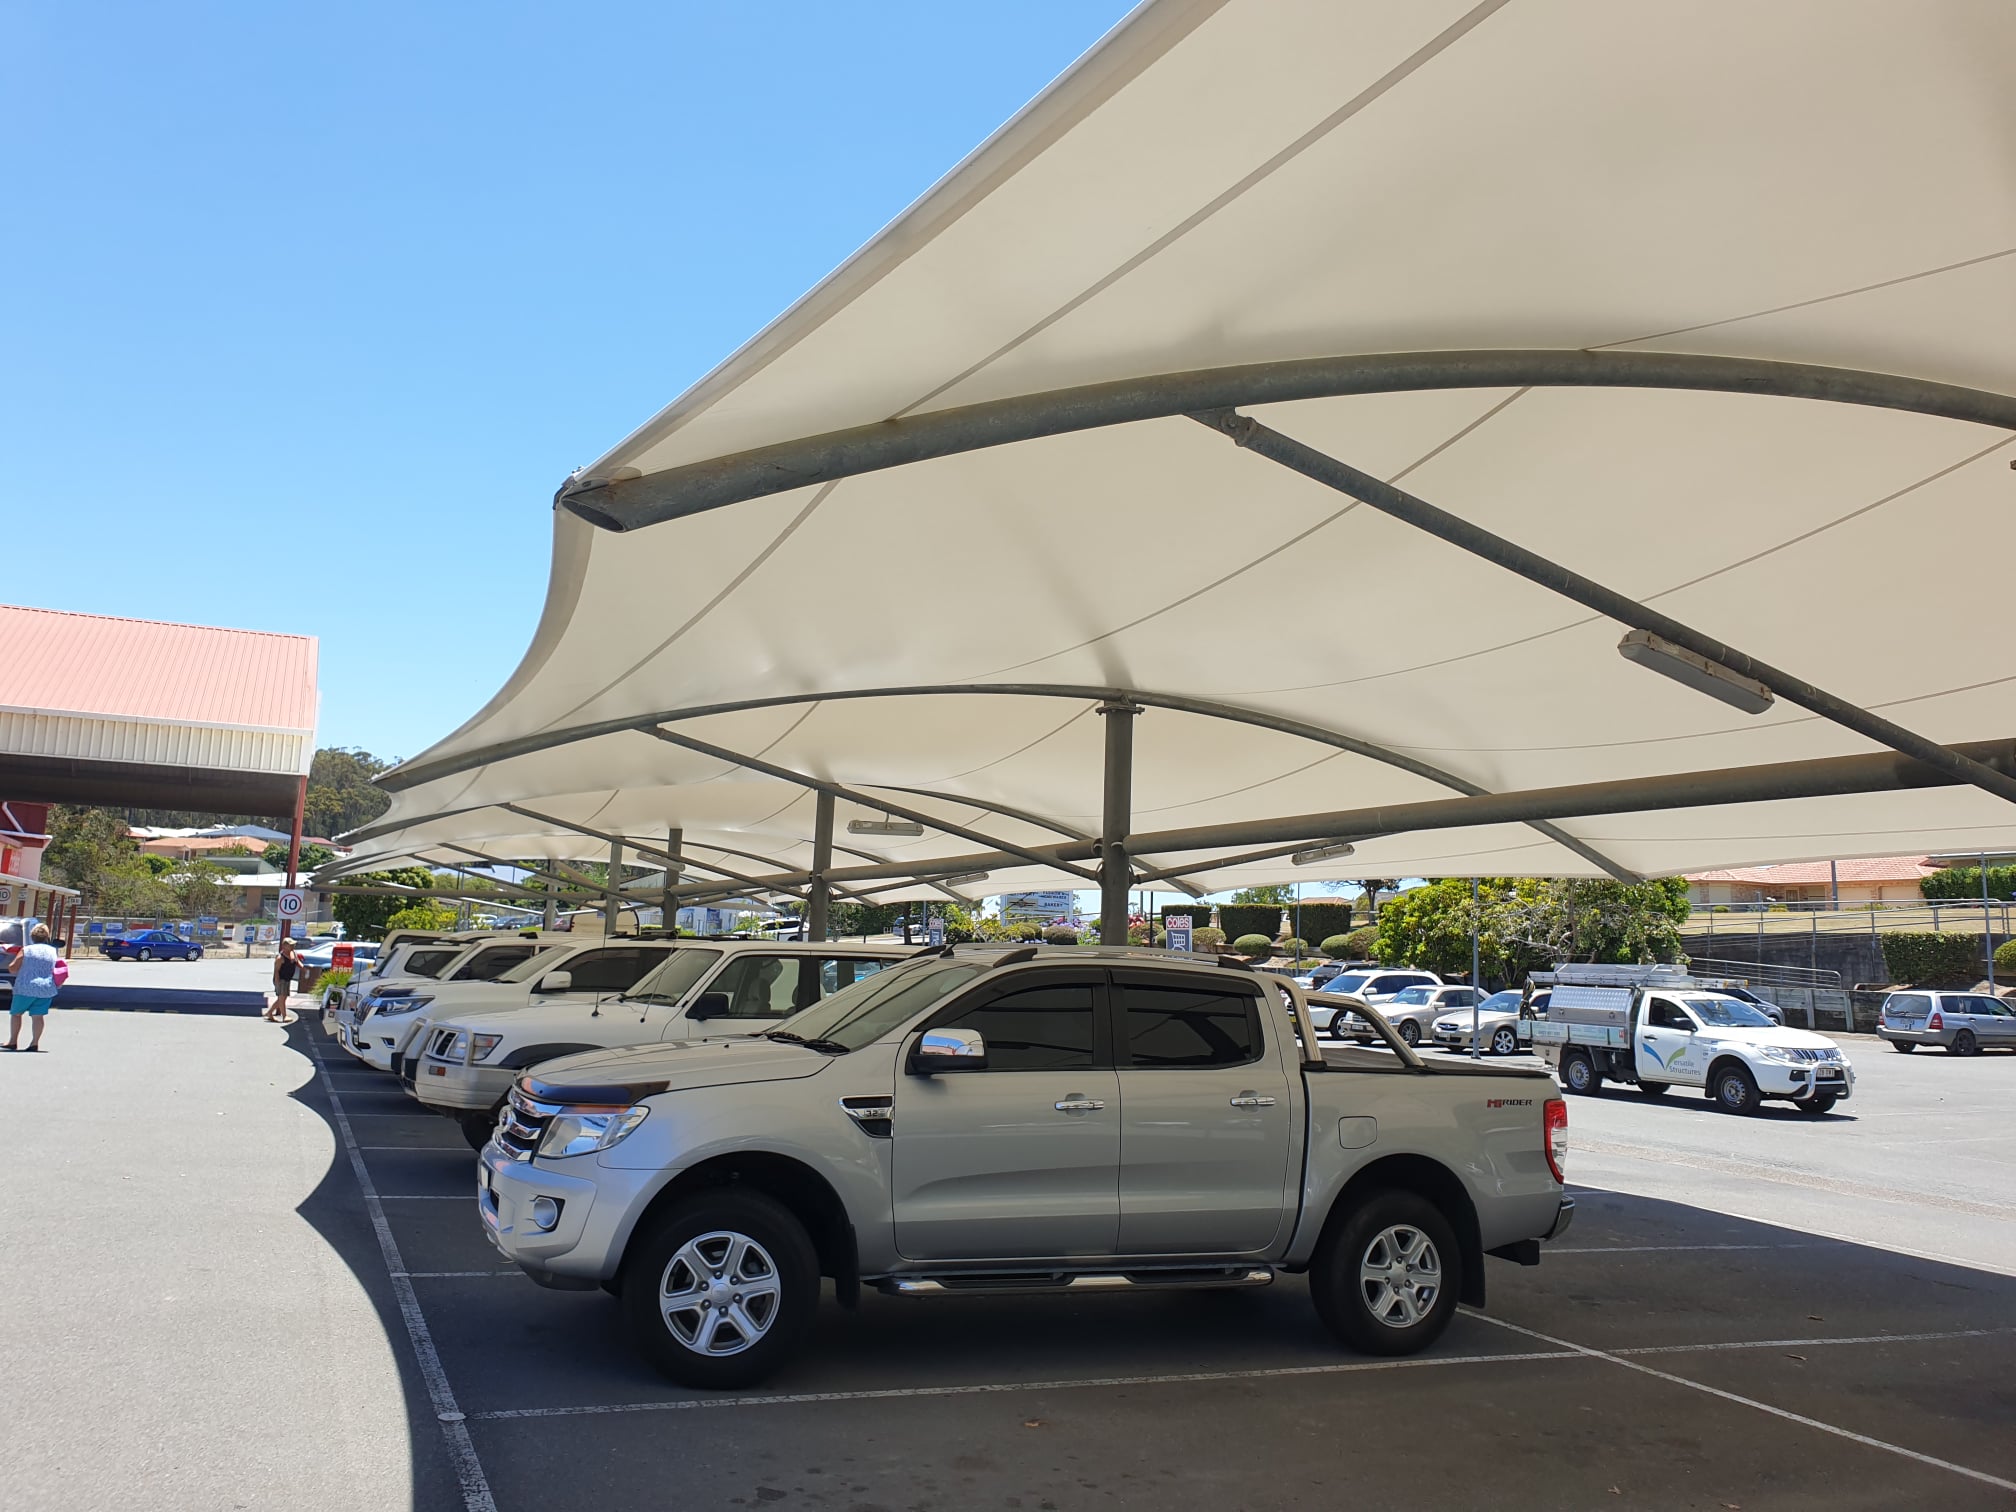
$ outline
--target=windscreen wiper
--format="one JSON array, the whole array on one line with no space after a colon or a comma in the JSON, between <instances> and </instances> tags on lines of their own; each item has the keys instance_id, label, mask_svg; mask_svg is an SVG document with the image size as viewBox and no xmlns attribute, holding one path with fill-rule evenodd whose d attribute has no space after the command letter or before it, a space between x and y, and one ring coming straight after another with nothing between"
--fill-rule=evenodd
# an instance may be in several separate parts
<instances>
[{"instance_id":1,"label":"windscreen wiper","mask_svg":"<svg viewBox=\"0 0 2016 1512\"><path fill-rule=\"evenodd\" d=\"M791 1043L802 1044L807 1043L803 1037L787 1031L778 1030L764 1033L760 1036L769 1040Z\"/></svg>"},{"instance_id":2,"label":"windscreen wiper","mask_svg":"<svg viewBox=\"0 0 2016 1512\"><path fill-rule=\"evenodd\" d=\"M836 1055L851 1053L850 1047L834 1040L823 1038L816 1038L802 1041L805 1046L825 1054Z\"/></svg>"}]
</instances>

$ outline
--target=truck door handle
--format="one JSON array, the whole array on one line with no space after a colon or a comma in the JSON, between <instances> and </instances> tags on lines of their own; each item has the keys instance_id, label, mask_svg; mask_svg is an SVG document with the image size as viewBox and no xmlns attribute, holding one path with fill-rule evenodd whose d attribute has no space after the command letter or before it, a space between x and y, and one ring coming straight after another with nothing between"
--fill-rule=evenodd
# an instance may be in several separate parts
<instances>
[{"instance_id":1,"label":"truck door handle","mask_svg":"<svg viewBox=\"0 0 2016 1512\"><path fill-rule=\"evenodd\" d=\"M1247 1090L1229 1099L1230 1106L1238 1108L1263 1108L1275 1106L1277 1101L1274 1097L1261 1095Z\"/></svg>"},{"instance_id":2,"label":"truck door handle","mask_svg":"<svg viewBox=\"0 0 2016 1512\"><path fill-rule=\"evenodd\" d=\"M1073 1097L1055 1102L1054 1106L1057 1111L1068 1113L1098 1111L1105 1109L1104 1101L1095 1099Z\"/></svg>"}]
</instances>

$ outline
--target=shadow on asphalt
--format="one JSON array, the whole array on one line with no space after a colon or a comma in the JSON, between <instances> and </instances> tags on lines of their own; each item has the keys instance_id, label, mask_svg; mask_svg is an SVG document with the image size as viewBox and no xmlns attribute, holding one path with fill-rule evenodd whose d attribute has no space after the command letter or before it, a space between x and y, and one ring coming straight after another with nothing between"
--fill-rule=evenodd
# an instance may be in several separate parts
<instances>
[{"instance_id":1,"label":"shadow on asphalt","mask_svg":"<svg viewBox=\"0 0 2016 1512\"><path fill-rule=\"evenodd\" d=\"M1719 1390L2002 1477L2016 1476L2016 1441L2006 1433L2016 1369L2016 1278L1628 1194L1582 1188L1576 1225L1535 1269L1487 1261L1488 1317L1460 1316L1429 1355L1471 1359L1549 1348L1534 1333L1588 1349L1649 1356L1661 1379L1583 1356L1571 1368L1600 1373L1563 1384L1564 1357L1367 1375L1308 1373L1351 1360L1320 1328L1301 1277L1222 1296L1151 1293L1100 1299L866 1297L857 1312L823 1301L811 1346L787 1371L744 1397L840 1395L751 1413L658 1411L702 1396L664 1382L629 1348L617 1304L604 1294L544 1292L508 1270L483 1239L473 1206L471 1155L450 1123L423 1114L391 1080L357 1068L309 1018L289 1027L289 1044L330 1069L442 1368L501 1508L539 1504L545 1512L659 1506L675 1481L687 1506L727 1507L758 1495L757 1480L814 1490L866 1434L895 1433L905 1447L879 1468L850 1471L861 1505L906 1506L959 1468L949 1444L997 1464L1002 1481L972 1494L1030 1490L1048 1476L1025 1417L1078 1423L1097 1438L1165 1430L1175 1478L1156 1492L1164 1512L1218 1509L1226 1477L1265 1481L1283 1506L1325 1501L1339 1490L1336 1445L1308 1424L1460 1416L1471 1453L1439 1465L1441 1504L1600 1505L1626 1471L1642 1485L1698 1481L1709 1444L1732 1481L1762 1492L1841 1475L1842 1441L1713 1395ZM450 1512L465 1505L389 1271L319 1073L292 1095L331 1124L334 1164L301 1209L372 1299L401 1376L417 1512ZM1981 1486L1897 1454L1855 1451L1858 1506L1971 1505ZM1365 1505L1421 1505L1420 1465L1373 1455L1345 1471ZM1574 1398L1575 1454L1542 1454L1526 1406L1558 1389ZM1024 1398L1022 1382L1096 1384ZM856 1392L894 1393L904 1401L856 1404L846 1399ZM340 1432L343 1403L315 1404ZM1184 1435L1209 1422L1209 1448Z\"/></svg>"}]
</instances>

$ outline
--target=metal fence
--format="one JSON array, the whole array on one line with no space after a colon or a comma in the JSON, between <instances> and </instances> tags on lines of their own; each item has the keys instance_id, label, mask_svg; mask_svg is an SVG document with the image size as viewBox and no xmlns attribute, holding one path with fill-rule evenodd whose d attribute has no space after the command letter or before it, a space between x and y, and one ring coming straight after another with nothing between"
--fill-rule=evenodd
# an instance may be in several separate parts
<instances>
[{"instance_id":1,"label":"metal fence","mask_svg":"<svg viewBox=\"0 0 2016 1512\"><path fill-rule=\"evenodd\" d=\"M1815 904L1732 904L1696 908L1682 927L1687 933L1728 934L1734 936L1797 934L1862 933L1873 937L1892 931L2016 934L2016 906L2007 901L1938 900L1892 904L1876 903L1837 909Z\"/></svg>"}]
</instances>

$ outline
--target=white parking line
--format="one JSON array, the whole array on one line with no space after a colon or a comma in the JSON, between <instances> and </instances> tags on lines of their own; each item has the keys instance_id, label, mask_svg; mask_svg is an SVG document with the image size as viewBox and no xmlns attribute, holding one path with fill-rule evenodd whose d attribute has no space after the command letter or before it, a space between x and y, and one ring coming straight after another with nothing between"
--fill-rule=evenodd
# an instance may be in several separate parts
<instances>
[{"instance_id":1,"label":"white parking line","mask_svg":"<svg viewBox=\"0 0 2016 1512\"><path fill-rule=\"evenodd\" d=\"M360 1150L367 1152L408 1151L423 1151L433 1153L470 1153L465 1143L435 1145L433 1146L358 1146Z\"/></svg>"},{"instance_id":2,"label":"white parking line","mask_svg":"<svg viewBox=\"0 0 2016 1512\"><path fill-rule=\"evenodd\" d=\"M376 1199L381 1202L404 1201L452 1201L473 1202L475 1196L473 1187L469 1193L447 1194L386 1194Z\"/></svg>"},{"instance_id":3,"label":"white parking line","mask_svg":"<svg viewBox=\"0 0 2016 1512\"><path fill-rule=\"evenodd\" d=\"M515 1265L492 1270L477 1270L430 1272L399 1272L394 1274L404 1275L411 1279L483 1278L498 1277L516 1277L522 1274Z\"/></svg>"},{"instance_id":4,"label":"white parking line","mask_svg":"<svg viewBox=\"0 0 2016 1512\"><path fill-rule=\"evenodd\" d=\"M1607 1352L1572 1343L1524 1326L1465 1308L1464 1314L1513 1332L1679 1386L1740 1405L1850 1441L1890 1453L2015 1493L2016 1482L1898 1445L1883 1441L1751 1398L1652 1368L1615 1352Z\"/></svg>"},{"instance_id":5,"label":"white parking line","mask_svg":"<svg viewBox=\"0 0 2016 1512\"><path fill-rule=\"evenodd\" d=\"M1561 1248L1550 1245L1544 1253L1548 1256L1587 1254L1651 1253L1772 1250L1815 1248L1820 1246L1795 1243L1767 1243L1733 1244L1696 1244L1582 1247Z\"/></svg>"},{"instance_id":6,"label":"white parking line","mask_svg":"<svg viewBox=\"0 0 2016 1512\"><path fill-rule=\"evenodd\" d=\"M1681 1344L1619 1348L1610 1352L1623 1356L1728 1351L1773 1348L1804 1348L1828 1345L1860 1345L1944 1341L1972 1338L2003 1337L2016 1332L2016 1328L1995 1328L1894 1334L1724 1342L1711 1344Z\"/></svg>"},{"instance_id":7,"label":"white parking line","mask_svg":"<svg viewBox=\"0 0 2016 1512\"><path fill-rule=\"evenodd\" d=\"M637 1403L495 1410L471 1414L474 1419L485 1421L704 1409L720 1409L1068 1390L1095 1388L1220 1382L1374 1372L1464 1365L1576 1359L1578 1351L1563 1349L1551 1351L1343 1362L1323 1365L1275 1367L1230 1371L915 1387L779 1395L699 1398Z\"/></svg>"},{"instance_id":8,"label":"white parking line","mask_svg":"<svg viewBox=\"0 0 2016 1512\"><path fill-rule=\"evenodd\" d=\"M341 1137L373 1227L418 1364L443 1434L469 1512L496 1512L496 1505L469 1433L465 1416L458 1406L390 1228L379 1197L334 1084L323 1065L320 1053L310 1052L330 1102L331 1115Z\"/></svg>"}]
</instances>

